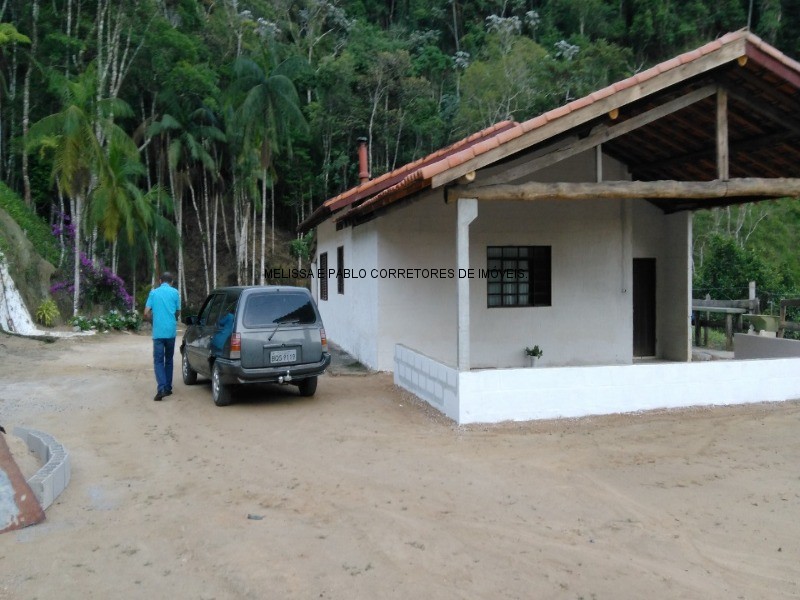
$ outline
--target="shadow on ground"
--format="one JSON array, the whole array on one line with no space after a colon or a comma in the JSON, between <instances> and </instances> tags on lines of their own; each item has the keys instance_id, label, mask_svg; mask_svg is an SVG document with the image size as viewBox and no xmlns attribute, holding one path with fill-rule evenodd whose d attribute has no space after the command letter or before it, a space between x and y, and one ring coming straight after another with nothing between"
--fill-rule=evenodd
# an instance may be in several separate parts
<instances>
[{"instance_id":1,"label":"shadow on ground","mask_svg":"<svg viewBox=\"0 0 800 600\"><path fill-rule=\"evenodd\" d=\"M341 375L367 375L372 371L337 345L328 341L328 347L331 354L331 363L328 369L329 373L334 376Z\"/></svg>"}]
</instances>

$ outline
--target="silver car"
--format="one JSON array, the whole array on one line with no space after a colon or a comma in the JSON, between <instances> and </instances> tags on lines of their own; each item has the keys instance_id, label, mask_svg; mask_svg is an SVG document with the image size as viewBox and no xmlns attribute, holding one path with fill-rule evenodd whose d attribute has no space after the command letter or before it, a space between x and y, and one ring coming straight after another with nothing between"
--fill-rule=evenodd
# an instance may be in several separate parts
<instances>
[{"instance_id":1,"label":"silver car","mask_svg":"<svg viewBox=\"0 0 800 600\"><path fill-rule=\"evenodd\" d=\"M191 385L197 382L198 374L210 378L213 400L217 406L226 406L232 402L231 388L241 384L262 383L296 384L302 396L311 396L316 392L318 378L329 365L331 359L321 318L310 292L306 288L285 286L223 287L213 291L204 302L199 315L184 317L183 322L187 325L180 348L182 359L182 373L184 384Z\"/></svg>"}]
</instances>

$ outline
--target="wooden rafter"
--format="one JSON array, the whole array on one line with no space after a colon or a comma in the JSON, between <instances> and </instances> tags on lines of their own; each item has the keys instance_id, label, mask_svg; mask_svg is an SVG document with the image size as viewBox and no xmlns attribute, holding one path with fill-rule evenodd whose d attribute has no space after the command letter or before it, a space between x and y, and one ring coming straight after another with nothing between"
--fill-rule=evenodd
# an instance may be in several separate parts
<instances>
[{"instance_id":1,"label":"wooden rafter","mask_svg":"<svg viewBox=\"0 0 800 600\"><path fill-rule=\"evenodd\" d=\"M512 182L578 154L619 137L687 107L712 95L717 92L717 87L713 85L708 85L688 93L626 120L620 123L603 129L575 142L515 167L507 169L487 180L485 184L492 184L500 180Z\"/></svg>"},{"instance_id":2,"label":"wooden rafter","mask_svg":"<svg viewBox=\"0 0 800 600\"><path fill-rule=\"evenodd\" d=\"M800 134L800 123L785 113L777 110L762 102L757 102L746 96L731 89L727 89L729 98L742 103L755 113L759 114L767 118L774 126L778 126L788 130L795 134Z\"/></svg>"},{"instance_id":3,"label":"wooden rafter","mask_svg":"<svg viewBox=\"0 0 800 600\"><path fill-rule=\"evenodd\" d=\"M712 52L665 71L638 84L621 89L613 94L597 99L568 115L555 119L524 133L524 134L497 147L456 165L432 178L432 187L436 188L456 180L467 172L475 171L545 141L593 119L604 115L615 108L619 109L639 100L687 80L704 74L743 55L745 51L746 38L741 38Z\"/></svg>"},{"instance_id":4,"label":"wooden rafter","mask_svg":"<svg viewBox=\"0 0 800 600\"><path fill-rule=\"evenodd\" d=\"M653 163L639 163L630 165L631 171L641 178L650 173L656 173L664 169L708 159L713 159L715 148L710 146L702 150L684 154L667 159L661 159ZM750 152L764 148L770 148L782 143L787 143L799 137L800 135L789 132L779 132L744 141L731 143L729 147L732 155L744 152Z\"/></svg>"}]
</instances>

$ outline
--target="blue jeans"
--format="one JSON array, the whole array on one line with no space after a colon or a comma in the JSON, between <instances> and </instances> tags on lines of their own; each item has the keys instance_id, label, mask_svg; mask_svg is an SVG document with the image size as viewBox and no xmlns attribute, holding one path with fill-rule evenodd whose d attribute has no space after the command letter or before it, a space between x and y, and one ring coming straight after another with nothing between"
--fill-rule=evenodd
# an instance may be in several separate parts
<instances>
[{"instance_id":1,"label":"blue jeans","mask_svg":"<svg viewBox=\"0 0 800 600\"><path fill-rule=\"evenodd\" d=\"M153 351L154 371L159 393L171 392L172 388L173 372L173 359L175 344L175 338L153 338Z\"/></svg>"}]
</instances>

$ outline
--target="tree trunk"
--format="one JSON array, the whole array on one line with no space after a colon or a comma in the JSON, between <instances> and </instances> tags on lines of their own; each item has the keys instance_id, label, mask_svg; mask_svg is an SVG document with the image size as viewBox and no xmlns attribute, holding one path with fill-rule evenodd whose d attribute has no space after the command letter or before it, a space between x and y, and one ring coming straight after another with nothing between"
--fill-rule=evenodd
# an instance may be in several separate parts
<instances>
[{"instance_id":1,"label":"tree trunk","mask_svg":"<svg viewBox=\"0 0 800 600\"><path fill-rule=\"evenodd\" d=\"M177 281L177 287L182 297L186 298L183 249L183 221L182 198L177 194L175 178L176 174L170 167L169 174L170 186L173 198L176 223L176 227L178 250ZM158 263L156 263L156 271L154 275L158 274Z\"/></svg>"},{"instance_id":2,"label":"tree trunk","mask_svg":"<svg viewBox=\"0 0 800 600\"><path fill-rule=\"evenodd\" d=\"M239 238L236 243L237 245L237 269L239 285L243 285L246 283L247 271L247 242L249 230L249 206L245 206L242 211L242 215Z\"/></svg>"},{"instance_id":3,"label":"tree trunk","mask_svg":"<svg viewBox=\"0 0 800 600\"><path fill-rule=\"evenodd\" d=\"M274 185L271 185L271 248L271 252L274 256L275 250L275 198Z\"/></svg>"},{"instance_id":4,"label":"tree trunk","mask_svg":"<svg viewBox=\"0 0 800 600\"><path fill-rule=\"evenodd\" d=\"M212 242L212 279L213 287L217 288L217 251L218 229L219 197L219 193L215 193L213 203L213 213Z\"/></svg>"},{"instance_id":5,"label":"tree trunk","mask_svg":"<svg viewBox=\"0 0 800 600\"><path fill-rule=\"evenodd\" d=\"M30 85L32 72L35 64L33 58L36 55L38 43L38 30L39 0L34 0L32 6L31 58L25 76L23 94L23 117L22 121L23 139L23 147L24 147L28 137L30 113ZM28 152L22 151L22 164L23 192L25 204L30 208L32 204L31 188L29 172Z\"/></svg>"},{"instance_id":6,"label":"tree trunk","mask_svg":"<svg viewBox=\"0 0 800 600\"><path fill-rule=\"evenodd\" d=\"M254 286L256 279L256 244L258 224L257 211L257 206L255 202L253 204L253 211L252 218L253 222L252 227L252 241L253 239L251 250L251 263L250 267L251 271L250 278L250 284Z\"/></svg>"},{"instance_id":7,"label":"tree trunk","mask_svg":"<svg viewBox=\"0 0 800 600\"><path fill-rule=\"evenodd\" d=\"M190 180L189 184L190 198L195 211L198 230L200 238L200 246L204 270L204 276L206 295L210 294L209 280L208 259L207 255L206 234L203 225L200 210L197 203L194 186Z\"/></svg>"},{"instance_id":8,"label":"tree trunk","mask_svg":"<svg viewBox=\"0 0 800 600\"><path fill-rule=\"evenodd\" d=\"M59 221L59 246L60 250L58 267L61 267L64 263L66 252L66 247L64 235L64 228L65 224L64 220L65 216L65 211L64 196L60 187L58 188L59 208L59 213L58 217Z\"/></svg>"},{"instance_id":9,"label":"tree trunk","mask_svg":"<svg viewBox=\"0 0 800 600\"><path fill-rule=\"evenodd\" d=\"M73 297L73 316L77 316L79 308L80 286L80 244L81 234L82 206L83 200L81 195L77 195L72 203L71 201L73 219L72 221L74 229L74 250L73 254L74 262L73 284L74 288Z\"/></svg>"},{"instance_id":10,"label":"tree trunk","mask_svg":"<svg viewBox=\"0 0 800 600\"><path fill-rule=\"evenodd\" d=\"M266 220L266 197L267 175L267 168L264 167L262 175L262 191L261 214L261 237L260 260L260 267L259 284L264 285L265 281L264 277L265 269L265 254ZM272 234L274 239L274 224L273 226Z\"/></svg>"},{"instance_id":11,"label":"tree trunk","mask_svg":"<svg viewBox=\"0 0 800 600\"><path fill-rule=\"evenodd\" d=\"M214 280L214 260L212 244L211 221L211 212L209 196L209 185L207 172L204 168L203 173L203 211L205 222L205 229L206 233L205 240L209 262L211 263L210 280L210 288L215 287Z\"/></svg>"}]
</instances>

